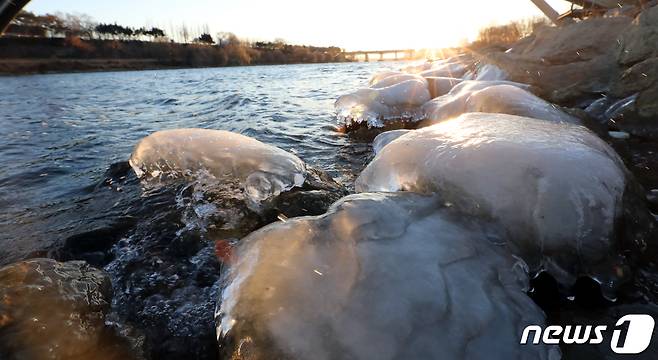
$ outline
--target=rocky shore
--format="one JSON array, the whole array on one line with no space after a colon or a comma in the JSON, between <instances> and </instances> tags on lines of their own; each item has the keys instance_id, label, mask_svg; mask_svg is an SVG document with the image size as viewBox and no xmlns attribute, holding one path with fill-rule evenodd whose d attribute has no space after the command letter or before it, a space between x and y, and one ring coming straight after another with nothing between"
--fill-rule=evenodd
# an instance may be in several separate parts
<instances>
[{"instance_id":1,"label":"rocky shore","mask_svg":"<svg viewBox=\"0 0 658 360\"><path fill-rule=\"evenodd\" d=\"M112 165L79 212L93 215L99 209L119 209L87 222L43 255L53 258L23 260L0 269L0 355L5 359L84 359L92 352L102 359L271 359L372 359L426 358L511 359L613 359L609 335L601 345L519 345L519 338L524 326L581 323L612 326L620 316L630 313L658 314L658 227L655 214L658 210L658 6L639 12L582 20L566 26L544 28L505 51L470 52L449 59L379 72L362 88L336 99L338 125L351 136L372 138L373 157L354 184L340 184L291 153L240 134L217 130L187 129L159 131L138 142L129 161ZM656 359L658 349L655 340L638 358Z\"/></svg>"}]
</instances>

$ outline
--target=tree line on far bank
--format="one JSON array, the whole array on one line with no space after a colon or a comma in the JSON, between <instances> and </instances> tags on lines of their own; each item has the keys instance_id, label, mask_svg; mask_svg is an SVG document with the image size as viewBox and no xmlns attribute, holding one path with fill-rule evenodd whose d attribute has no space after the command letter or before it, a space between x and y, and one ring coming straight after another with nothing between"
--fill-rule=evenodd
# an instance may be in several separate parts
<instances>
[{"instance_id":1,"label":"tree line on far bank","mask_svg":"<svg viewBox=\"0 0 658 360\"><path fill-rule=\"evenodd\" d=\"M238 38L234 33L224 32L211 35L208 26L204 26L194 31L184 25L170 29L169 33L159 27L144 27L136 28L115 24L97 23L87 15L79 14L53 14L39 15L23 10L12 22L0 44L0 49L5 48L2 52L8 58L23 56L30 58L44 57L47 52L51 58L95 59L99 58L120 59L156 59L164 64L202 66L227 66L236 65L334 62L347 61L339 47L323 47L292 45L279 38L272 42L262 41L251 42ZM15 46L21 42L20 50ZM13 43L14 49L7 45Z\"/></svg>"}]
</instances>

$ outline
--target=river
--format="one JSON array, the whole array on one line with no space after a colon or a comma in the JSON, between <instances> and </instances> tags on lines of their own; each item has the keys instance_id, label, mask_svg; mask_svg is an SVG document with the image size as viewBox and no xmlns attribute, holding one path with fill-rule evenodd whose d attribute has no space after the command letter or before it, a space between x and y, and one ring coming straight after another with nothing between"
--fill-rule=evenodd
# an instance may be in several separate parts
<instances>
[{"instance_id":1,"label":"river","mask_svg":"<svg viewBox=\"0 0 658 360\"><path fill-rule=\"evenodd\" d=\"M127 160L137 141L150 133L165 129L194 127L235 131L295 153L308 163L326 171L348 186L364 165L370 150L368 143L352 139L336 131L333 104L337 97L362 86L376 69L397 64L367 63L269 66L38 75L0 78L0 123L4 132L0 139L0 208L0 265L39 254L64 237L85 219L79 212L81 204L88 200L89 189L102 180L105 170L113 163Z\"/></svg>"}]
</instances>

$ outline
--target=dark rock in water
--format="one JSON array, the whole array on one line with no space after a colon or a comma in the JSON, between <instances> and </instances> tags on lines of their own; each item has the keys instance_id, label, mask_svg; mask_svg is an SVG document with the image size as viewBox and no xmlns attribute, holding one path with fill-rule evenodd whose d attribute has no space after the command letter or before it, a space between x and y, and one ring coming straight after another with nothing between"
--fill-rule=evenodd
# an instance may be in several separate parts
<instances>
[{"instance_id":1,"label":"dark rock in water","mask_svg":"<svg viewBox=\"0 0 658 360\"><path fill-rule=\"evenodd\" d=\"M217 295L222 257L216 252L221 248L229 253L239 238L264 225L282 218L323 213L337 199L347 192L325 173L307 166L303 184L264 202L260 212L250 207L237 183L214 182L203 179L181 179L153 189L142 190L140 182L126 162L112 165L101 184L94 188L81 213L89 220L79 224L80 232L68 237L52 254L65 259L86 259L104 267L112 278L115 296L112 305L112 315L120 323L131 327L144 338L145 357L151 359L217 359L217 353L213 314Z\"/></svg>"},{"instance_id":2,"label":"dark rock in water","mask_svg":"<svg viewBox=\"0 0 658 360\"><path fill-rule=\"evenodd\" d=\"M116 329L106 324L106 316L110 308L112 293L109 275L100 270L96 269L81 261L75 261L62 263L51 259L33 259L9 265L0 269L0 358L8 360L13 359L31 360L58 359L99 359L103 360L136 359L141 358L137 344L130 343L117 334Z\"/></svg>"},{"instance_id":3,"label":"dark rock in water","mask_svg":"<svg viewBox=\"0 0 658 360\"><path fill-rule=\"evenodd\" d=\"M293 219L270 225L249 235L237 247L235 261L228 271L218 310L218 333L222 355L228 359L460 359L557 359L560 355L556 346L520 346L517 338L526 324L543 324L543 312L525 295L528 279L524 263L504 253L499 236L499 228L485 220L461 214L438 198L409 193L372 193L348 196L337 202L325 215Z\"/></svg>"}]
</instances>

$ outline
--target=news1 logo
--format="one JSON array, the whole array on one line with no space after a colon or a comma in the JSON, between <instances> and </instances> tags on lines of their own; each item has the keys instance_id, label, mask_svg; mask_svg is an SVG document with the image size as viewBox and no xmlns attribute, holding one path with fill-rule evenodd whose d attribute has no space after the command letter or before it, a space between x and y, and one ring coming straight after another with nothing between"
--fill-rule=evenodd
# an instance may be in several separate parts
<instances>
[{"instance_id":1,"label":"news1 logo","mask_svg":"<svg viewBox=\"0 0 658 360\"><path fill-rule=\"evenodd\" d=\"M568 325L564 326L554 325L548 326L544 329L537 325L531 325L524 328L520 344L527 344L531 334L533 334L532 340L532 344L538 344L541 342L545 344L601 344L604 340L604 334L608 331L607 326L603 325L594 326L590 325ZM646 314L630 314L622 317L617 321L613 330L610 345L612 351L618 354L638 354L647 349L651 341L655 323L654 318ZM624 325L628 325L626 330L625 337L622 337L624 330L619 328L626 326Z\"/></svg>"}]
</instances>

